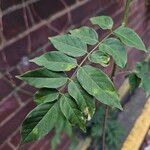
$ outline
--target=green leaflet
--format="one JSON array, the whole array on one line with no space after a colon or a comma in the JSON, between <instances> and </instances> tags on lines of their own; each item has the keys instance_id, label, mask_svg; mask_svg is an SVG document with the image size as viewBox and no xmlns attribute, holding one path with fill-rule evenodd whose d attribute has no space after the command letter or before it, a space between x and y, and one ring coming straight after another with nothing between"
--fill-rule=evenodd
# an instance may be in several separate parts
<instances>
[{"instance_id":1,"label":"green leaflet","mask_svg":"<svg viewBox=\"0 0 150 150\"><path fill-rule=\"evenodd\" d=\"M129 81L131 89L132 90L136 88L138 86L142 88L145 92L147 97L150 95L150 78L149 74L150 68L148 62L142 61L143 62L138 62L136 65L134 72L129 75Z\"/></svg>"},{"instance_id":2,"label":"green leaflet","mask_svg":"<svg viewBox=\"0 0 150 150\"><path fill-rule=\"evenodd\" d=\"M98 41L98 36L95 30L91 28L87 27L83 26L85 27L83 27L76 29L70 31L71 35L79 38L86 43L90 45L95 45Z\"/></svg>"},{"instance_id":3,"label":"green leaflet","mask_svg":"<svg viewBox=\"0 0 150 150\"><path fill-rule=\"evenodd\" d=\"M29 84L36 87L37 88L56 88L60 87L66 83L68 78L66 77L64 73L59 73L53 72L44 68L40 69L39 69L27 72L20 76L17 77L22 80L27 82Z\"/></svg>"},{"instance_id":4,"label":"green leaflet","mask_svg":"<svg viewBox=\"0 0 150 150\"><path fill-rule=\"evenodd\" d=\"M120 104L118 96L112 82L111 81L108 77L107 75L106 75L100 70L90 66L84 66L80 68L77 73L77 77L79 81L82 86L87 92L93 96L98 100L103 103L110 106L118 108L122 110L122 108Z\"/></svg>"},{"instance_id":5,"label":"green leaflet","mask_svg":"<svg viewBox=\"0 0 150 150\"><path fill-rule=\"evenodd\" d=\"M147 51L144 44L141 39L138 35L138 34L134 32L135 31L129 28L125 27L120 26L122 27L117 28L114 32L114 36L115 35L120 38L121 41L128 46L133 47L140 50Z\"/></svg>"},{"instance_id":6,"label":"green leaflet","mask_svg":"<svg viewBox=\"0 0 150 150\"><path fill-rule=\"evenodd\" d=\"M127 55L124 45L117 39L113 38L109 38L107 39L103 42L103 43L99 45L99 50L104 52L107 53L107 54L112 56L115 62L119 67L124 68L127 62Z\"/></svg>"},{"instance_id":7,"label":"green leaflet","mask_svg":"<svg viewBox=\"0 0 150 150\"><path fill-rule=\"evenodd\" d=\"M58 121L60 117L59 110L60 109L58 103L56 102L54 103L44 103L39 105L30 112L25 119L22 125L21 133L22 137L22 143L24 143L36 140L41 138L54 128Z\"/></svg>"},{"instance_id":8,"label":"green leaflet","mask_svg":"<svg viewBox=\"0 0 150 150\"><path fill-rule=\"evenodd\" d=\"M139 87L141 87L145 92L147 97L150 96L150 78L149 74L150 68L148 62L143 62L145 61L141 62L138 62L136 66L135 71L136 74L141 80Z\"/></svg>"},{"instance_id":9,"label":"green leaflet","mask_svg":"<svg viewBox=\"0 0 150 150\"><path fill-rule=\"evenodd\" d=\"M40 66L44 66L46 68L53 71L70 71L71 69L76 67L77 66L77 62L76 59L70 57L58 51L51 51L53 52L48 52L39 57L37 57L31 60L31 62L33 62Z\"/></svg>"},{"instance_id":10,"label":"green leaflet","mask_svg":"<svg viewBox=\"0 0 150 150\"><path fill-rule=\"evenodd\" d=\"M57 119L57 123L55 125L55 134L52 139L51 144L51 146L52 150L56 150L57 149L57 145L61 142L61 135L62 131L66 131L64 132L67 133L70 137L72 134L72 129L71 125L66 119L62 113L60 109L60 105L59 106L59 111L58 109L59 115ZM58 103L60 104L60 102Z\"/></svg>"},{"instance_id":11,"label":"green leaflet","mask_svg":"<svg viewBox=\"0 0 150 150\"><path fill-rule=\"evenodd\" d=\"M92 96L91 96L85 91L84 90L80 85L77 80L75 81L71 81L68 86L68 91L70 95L71 96L73 97L78 105L78 106L81 110L86 115L88 120L90 120L93 115L95 111L95 106L94 101Z\"/></svg>"},{"instance_id":12,"label":"green leaflet","mask_svg":"<svg viewBox=\"0 0 150 150\"><path fill-rule=\"evenodd\" d=\"M70 123L74 125L78 125L80 129L83 129L81 130L86 131L86 121L83 117L83 115L81 111L79 110L78 109L75 103L70 96L66 95L62 95L62 97L60 99L60 106L61 110L66 118L68 120L69 120Z\"/></svg>"},{"instance_id":13,"label":"green leaflet","mask_svg":"<svg viewBox=\"0 0 150 150\"><path fill-rule=\"evenodd\" d=\"M52 89L45 88L41 89L35 93L34 98L34 102L35 100L36 104L39 104L47 102L51 102L57 99L59 95L58 91L53 89Z\"/></svg>"},{"instance_id":14,"label":"green leaflet","mask_svg":"<svg viewBox=\"0 0 150 150\"><path fill-rule=\"evenodd\" d=\"M112 29L113 25L113 21L111 17L107 16L96 16L98 17L93 17L89 20L93 23L91 24L98 25L103 29L105 30L106 29Z\"/></svg>"},{"instance_id":15,"label":"green leaflet","mask_svg":"<svg viewBox=\"0 0 150 150\"><path fill-rule=\"evenodd\" d=\"M75 57L77 57L85 55L87 52L87 45L79 39L79 38L68 35L59 35L61 36L57 36L49 38L49 39L52 43L56 49L68 55Z\"/></svg>"},{"instance_id":16,"label":"green leaflet","mask_svg":"<svg viewBox=\"0 0 150 150\"><path fill-rule=\"evenodd\" d=\"M137 76L135 73L131 73L130 75L129 73L129 79L130 89L131 93L135 88L139 86L140 82L141 79L138 77Z\"/></svg>"},{"instance_id":17,"label":"green leaflet","mask_svg":"<svg viewBox=\"0 0 150 150\"><path fill-rule=\"evenodd\" d=\"M109 65L110 57L104 52L99 50L94 52L88 57L88 58L91 62L100 64L101 65L104 67L107 67Z\"/></svg>"}]
</instances>

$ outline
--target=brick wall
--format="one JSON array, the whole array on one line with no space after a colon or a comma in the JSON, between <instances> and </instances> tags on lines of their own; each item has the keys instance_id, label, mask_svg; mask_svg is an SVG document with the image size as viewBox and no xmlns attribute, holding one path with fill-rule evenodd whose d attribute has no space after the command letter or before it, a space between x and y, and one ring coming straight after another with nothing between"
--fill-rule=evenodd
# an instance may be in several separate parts
<instances>
[{"instance_id":1,"label":"brick wall","mask_svg":"<svg viewBox=\"0 0 150 150\"><path fill-rule=\"evenodd\" d=\"M48 137L38 142L27 144L19 148L20 133L19 135L19 128L22 121L26 115L35 105L32 100L32 95L35 90L33 87L29 86L14 77L28 70L36 68L34 64L29 64L29 59L39 55L46 51L52 50L53 48L48 42L47 38L67 31L67 30L76 26L85 25L90 25L88 18L95 15L110 15L114 20L117 26L118 25L123 15L123 8L124 0L52 0L0 0L0 74L0 149L3 150L21 149L28 150L33 149L47 150L49 146ZM130 9L129 26L135 29L143 39L148 47L150 44L150 9L145 4L145 0L132 0L134 1ZM143 58L143 53L136 51L135 53L128 48L129 60L130 62L126 69L132 68L135 62ZM68 141L65 135L62 135L62 141L63 145L60 145L60 148L65 150L68 145ZM122 82L116 82L119 80L123 81L124 77L117 76L115 80L118 88ZM100 38L104 37L104 33L100 30L98 30ZM109 73L111 69L111 66L104 70Z\"/></svg>"}]
</instances>

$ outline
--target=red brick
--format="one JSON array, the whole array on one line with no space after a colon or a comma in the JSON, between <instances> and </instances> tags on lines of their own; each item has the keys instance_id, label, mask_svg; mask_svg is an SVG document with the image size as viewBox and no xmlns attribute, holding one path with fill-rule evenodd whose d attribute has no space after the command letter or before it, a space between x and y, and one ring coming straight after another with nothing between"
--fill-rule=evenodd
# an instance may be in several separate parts
<instances>
[{"instance_id":1,"label":"red brick","mask_svg":"<svg viewBox=\"0 0 150 150\"><path fill-rule=\"evenodd\" d=\"M42 27L31 33L31 47L32 51L34 51L41 47L48 42L48 37L56 35L56 32L55 32L47 27L48 26L42 26Z\"/></svg>"},{"instance_id":2,"label":"red brick","mask_svg":"<svg viewBox=\"0 0 150 150\"><path fill-rule=\"evenodd\" d=\"M11 114L17 110L19 106L19 104L16 98L17 97L14 97L13 95L9 97L5 100L4 99L4 103L3 100L0 104L0 122L4 122L2 121L4 120Z\"/></svg>"},{"instance_id":3,"label":"red brick","mask_svg":"<svg viewBox=\"0 0 150 150\"><path fill-rule=\"evenodd\" d=\"M75 0L64 0L64 3L65 1L67 5L71 5L75 3L77 1Z\"/></svg>"},{"instance_id":4,"label":"red brick","mask_svg":"<svg viewBox=\"0 0 150 150\"><path fill-rule=\"evenodd\" d=\"M18 146L21 138L20 133L20 131L17 131L11 138L10 140L11 144L13 144L16 148Z\"/></svg>"},{"instance_id":5,"label":"red brick","mask_svg":"<svg viewBox=\"0 0 150 150\"><path fill-rule=\"evenodd\" d=\"M13 82L13 84L16 84L14 85L18 86L23 82L21 80L16 77L16 76L20 74L19 70L16 68L12 69L14 70L9 71L9 75L8 73L4 76L11 82Z\"/></svg>"},{"instance_id":6,"label":"red brick","mask_svg":"<svg viewBox=\"0 0 150 150\"><path fill-rule=\"evenodd\" d=\"M9 94L13 89L14 88L10 85L12 84L10 84L3 78L1 78L0 81L0 100L1 100Z\"/></svg>"},{"instance_id":7,"label":"red brick","mask_svg":"<svg viewBox=\"0 0 150 150\"><path fill-rule=\"evenodd\" d=\"M43 138L39 141L34 142L33 147L32 145L32 150L35 150L43 148L43 144L44 146L46 142L50 140L45 138L47 137Z\"/></svg>"},{"instance_id":8,"label":"red brick","mask_svg":"<svg viewBox=\"0 0 150 150\"><path fill-rule=\"evenodd\" d=\"M28 37L26 37L22 39L9 46L4 48L3 50L5 54L7 63L9 67L16 65L21 59L23 56L27 56L28 43L27 38Z\"/></svg>"},{"instance_id":9,"label":"red brick","mask_svg":"<svg viewBox=\"0 0 150 150\"><path fill-rule=\"evenodd\" d=\"M29 150L34 143L35 142L30 142L32 143L27 143L19 146L19 150Z\"/></svg>"},{"instance_id":10,"label":"red brick","mask_svg":"<svg viewBox=\"0 0 150 150\"><path fill-rule=\"evenodd\" d=\"M31 86L27 84L21 88L31 93L34 93L37 89L32 86Z\"/></svg>"},{"instance_id":11,"label":"red brick","mask_svg":"<svg viewBox=\"0 0 150 150\"><path fill-rule=\"evenodd\" d=\"M0 145L0 150L13 150L13 148L11 148L9 144L6 143L4 144L1 146Z\"/></svg>"},{"instance_id":12,"label":"red brick","mask_svg":"<svg viewBox=\"0 0 150 150\"><path fill-rule=\"evenodd\" d=\"M27 91L25 89L22 90L25 90L25 91L18 90L18 92L17 93L21 100L21 101L25 103L29 101L29 100L32 96L29 94L24 92L29 92L29 88ZM30 89L31 89L31 88L30 87Z\"/></svg>"},{"instance_id":13,"label":"red brick","mask_svg":"<svg viewBox=\"0 0 150 150\"><path fill-rule=\"evenodd\" d=\"M111 10L109 9L107 9L110 5L114 3L114 1L107 0L103 1L97 0L94 0L90 1L81 6L77 9L74 9L71 13L71 14L73 20L73 24L77 25L82 23L80 22L84 20L84 19L92 14L94 14L98 12L99 11L101 15L106 12Z\"/></svg>"},{"instance_id":14,"label":"red brick","mask_svg":"<svg viewBox=\"0 0 150 150\"><path fill-rule=\"evenodd\" d=\"M22 1L18 0L8 0L10 1L6 0L1 0L1 6L2 10L4 10L12 6L20 3Z\"/></svg>"},{"instance_id":15,"label":"red brick","mask_svg":"<svg viewBox=\"0 0 150 150\"><path fill-rule=\"evenodd\" d=\"M43 1L39 1L33 4L32 3L33 8L32 11L34 18L37 18L38 21L39 19L37 17L38 16L43 19L45 19L54 14L62 10L63 8L64 10L64 5L62 4L60 0L55 0L55 2L50 2L49 0L45 0ZM36 13L35 15L33 11L33 10L34 8L34 10Z\"/></svg>"},{"instance_id":16,"label":"red brick","mask_svg":"<svg viewBox=\"0 0 150 150\"><path fill-rule=\"evenodd\" d=\"M33 102L31 102L26 105L11 118L3 125L0 127L0 134L1 132L0 140L0 144L2 144L7 138L11 136L11 135L21 124L21 123L25 117L28 112L35 106Z\"/></svg>"},{"instance_id":17,"label":"red brick","mask_svg":"<svg viewBox=\"0 0 150 150\"><path fill-rule=\"evenodd\" d=\"M0 52L0 70L1 72L5 72L7 67L7 63L5 61L3 56L5 52Z\"/></svg>"},{"instance_id":18,"label":"red brick","mask_svg":"<svg viewBox=\"0 0 150 150\"><path fill-rule=\"evenodd\" d=\"M3 30L4 36L8 39L9 39L15 36L19 33L24 31L26 29L24 20L23 15L23 11L24 10L21 9L17 10L13 12L3 16L2 18L3 24Z\"/></svg>"},{"instance_id":19,"label":"red brick","mask_svg":"<svg viewBox=\"0 0 150 150\"><path fill-rule=\"evenodd\" d=\"M62 16L53 21L52 21L51 25L57 29L58 30L60 31L58 32L62 32L65 28L66 30L68 26L69 27L71 25L68 21L68 15L66 14Z\"/></svg>"}]
</instances>

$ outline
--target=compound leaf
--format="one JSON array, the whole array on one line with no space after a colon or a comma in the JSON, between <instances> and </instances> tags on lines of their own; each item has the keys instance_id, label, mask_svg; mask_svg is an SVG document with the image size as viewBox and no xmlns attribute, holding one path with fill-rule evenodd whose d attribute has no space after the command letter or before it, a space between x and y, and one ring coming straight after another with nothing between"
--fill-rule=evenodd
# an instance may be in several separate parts
<instances>
[{"instance_id":1,"label":"compound leaf","mask_svg":"<svg viewBox=\"0 0 150 150\"><path fill-rule=\"evenodd\" d=\"M66 77L64 73L60 73L59 71L59 73L53 72L44 68L40 68L42 69L32 70L34 71L29 71L20 76L17 77L22 80L27 82L29 84L36 87L37 88L56 88L60 87L66 83L68 78Z\"/></svg>"},{"instance_id":2,"label":"compound leaf","mask_svg":"<svg viewBox=\"0 0 150 150\"><path fill-rule=\"evenodd\" d=\"M103 73L102 71L96 68L89 66L84 66L80 68L77 73L77 77L79 81L82 86L87 92L93 96L98 100L103 103L110 106L118 108L122 110L122 108L120 104L118 96L112 82L108 77L108 76Z\"/></svg>"},{"instance_id":3,"label":"compound leaf","mask_svg":"<svg viewBox=\"0 0 150 150\"><path fill-rule=\"evenodd\" d=\"M79 38L68 35L59 35L61 36L57 36L49 38L49 39L52 43L56 49L66 54L71 56L76 57L82 56L87 53L87 45L79 39Z\"/></svg>"},{"instance_id":4,"label":"compound leaf","mask_svg":"<svg viewBox=\"0 0 150 150\"><path fill-rule=\"evenodd\" d=\"M37 57L31 60L30 61L35 63L40 66L43 66L48 69L54 71L70 71L71 69L76 67L77 65L76 59L70 57L58 51L54 51L52 52L48 52L39 57Z\"/></svg>"},{"instance_id":5,"label":"compound leaf","mask_svg":"<svg viewBox=\"0 0 150 150\"><path fill-rule=\"evenodd\" d=\"M96 16L98 17L93 17L89 20L93 23L91 24L98 25L103 29L105 30L106 29L112 29L113 25L113 21L111 17L107 16Z\"/></svg>"},{"instance_id":6,"label":"compound leaf","mask_svg":"<svg viewBox=\"0 0 150 150\"><path fill-rule=\"evenodd\" d=\"M82 28L75 29L70 31L71 35L79 38L86 43L90 45L95 45L98 41L98 36L95 30L91 28L87 27L80 27Z\"/></svg>"},{"instance_id":7,"label":"compound leaf","mask_svg":"<svg viewBox=\"0 0 150 150\"><path fill-rule=\"evenodd\" d=\"M118 28L114 31L114 35L115 35L119 38L120 38L121 41L128 46L133 47L140 50L147 51L144 44L141 39L135 31L129 28L125 27L122 27L122 26Z\"/></svg>"}]
</instances>

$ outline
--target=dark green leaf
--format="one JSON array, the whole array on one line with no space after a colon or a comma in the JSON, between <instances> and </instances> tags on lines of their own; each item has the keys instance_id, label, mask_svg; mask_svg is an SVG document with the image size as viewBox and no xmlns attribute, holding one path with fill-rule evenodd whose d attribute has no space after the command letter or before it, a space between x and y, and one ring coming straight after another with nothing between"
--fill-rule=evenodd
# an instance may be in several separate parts
<instances>
[{"instance_id":1,"label":"dark green leaf","mask_svg":"<svg viewBox=\"0 0 150 150\"><path fill-rule=\"evenodd\" d=\"M55 125L55 134L52 139L51 144L51 148L52 150L56 150L57 149L57 145L61 142L61 134L63 130L66 131L66 126L67 127L69 127L66 132L69 136L70 136L70 133L68 134L68 133L68 129L70 130L72 130L72 128L70 124L66 119L62 113L60 109L60 100L59 102L59 109L57 113L59 114L58 118L57 119L57 123ZM69 133L70 132L72 131L69 131Z\"/></svg>"},{"instance_id":2,"label":"dark green leaf","mask_svg":"<svg viewBox=\"0 0 150 150\"><path fill-rule=\"evenodd\" d=\"M39 69L27 72L24 74L20 76L18 76L18 78L25 81L29 84L38 88L56 88L60 87L66 83L67 82L67 78L64 73L59 73L53 72L44 68L40 69Z\"/></svg>"},{"instance_id":3,"label":"dark green leaf","mask_svg":"<svg viewBox=\"0 0 150 150\"><path fill-rule=\"evenodd\" d=\"M54 71L70 71L71 69L76 67L77 65L77 64L76 60L62 53L57 51L52 51L54 52L48 52L39 57L37 57L31 60L31 62L33 62L40 66L43 66L48 69Z\"/></svg>"},{"instance_id":4,"label":"dark green leaf","mask_svg":"<svg viewBox=\"0 0 150 150\"><path fill-rule=\"evenodd\" d=\"M93 97L91 97L88 93L87 94L84 90L80 85L78 82L79 81L71 81L68 86L68 91L71 96L76 100L76 102L81 110L86 115L88 120L90 120L93 115L95 111L95 107Z\"/></svg>"},{"instance_id":5,"label":"dark green leaf","mask_svg":"<svg viewBox=\"0 0 150 150\"><path fill-rule=\"evenodd\" d=\"M107 16L96 16L98 17L93 17L89 20L93 23L91 24L98 25L103 29L105 30L106 29L112 29L113 25L113 21L111 17Z\"/></svg>"},{"instance_id":6,"label":"dark green leaf","mask_svg":"<svg viewBox=\"0 0 150 150\"><path fill-rule=\"evenodd\" d=\"M127 62L127 55L124 45L117 39L113 38L110 38L106 39L101 45L100 43L99 50L104 52L112 56L115 62L119 67L124 68Z\"/></svg>"},{"instance_id":7,"label":"dark green leaf","mask_svg":"<svg viewBox=\"0 0 150 150\"><path fill-rule=\"evenodd\" d=\"M89 60L94 63L97 63L103 66L103 67L107 67L109 65L110 57L104 52L98 50L98 51L93 52L89 57Z\"/></svg>"},{"instance_id":8,"label":"dark green leaf","mask_svg":"<svg viewBox=\"0 0 150 150\"><path fill-rule=\"evenodd\" d=\"M122 108L120 104L118 96L112 82L108 77L107 75L106 75L100 70L90 66L84 66L80 68L77 73L77 77L80 83L85 90L90 94L96 98L96 99L105 104L114 107L116 107L122 110Z\"/></svg>"},{"instance_id":9,"label":"dark green leaf","mask_svg":"<svg viewBox=\"0 0 150 150\"><path fill-rule=\"evenodd\" d=\"M86 127L85 122L86 124L85 118L84 120L83 115L81 111L79 110L78 109L74 101L67 95L62 95L62 97L60 99L60 106L61 110L68 121L69 120L72 124L77 125L84 131L87 129L84 127Z\"/></svg>"},{"instance_id":10,"label":"dark green leaf","mask_svg":"<svg viewBox=\"0 0 150 150\"><path fill-rule=\"evenodd\" d=\"M59 95L58 91L56 90L46 88L42 88L44 89L41 89L35 93L34 97L34 101L38 104L44 103L47 102L51 102L57 99Z\"/></svg>"},{"instance_id":11,"label":"dark green leaf","mask_svg":"<svg viewBox=\"0 0 150 150\"><path fill-rule=\"evenodd\" d=\"M140 78L138 77L137 76L135 73L133 73L129 75L129 79L130 89L131 92L136 88L139 86L140 82Z\"/></svg>"},{"instance_id":12,"label":"dark green leaf","mask_svg":"<svg viewBox=\"0 0 150 150\"><path fill-rule=\"evenodd\" d=\"M52 102L50 103L44 103L39 105L30 112L25 119L22 125L21 133L22 137L22 143L24 143L36 140L41 138L54 128L55 124L57 124L57 121L60 116L59 111L59 106L57 102L53 103Z\"/></svg>"},{"instance_id":13,"label":"dark green leaf","mask_svg":"<svg viewBox=\"0 0 150 150\"><path fill-rule=\"evenodd\" d=\"M135 31L129 28L125 27L121 27L117 28L114 32L115 35L120 38L121 41L128 46L133 47L140 50L146 51L145 45L144 44L141 39Z\"/></svg>"},{"instance_id":14,"label":"dark green leaf","mask_svg":"<svg viewBox=\"0 0 150 150\"><path fill-rule=\"evenodd\" d=\"M52 43L56 49L71 56L77 57L82 56L87 53L87 45L79 39L79 38L68 35L60 35L62 36L57 36L49 38L49 39Z\"/></svg>"},{"instance_id":15,"label":"dark green leaf","mask_svg":"<svg viewBox=\"0 0 150 150\"><path fill-rule=\"evenodd\" d=\"M86 43L90 45L93 45L97 43L98 41L98 36L95 30L91 28L87 27L80 27L82 28L72 30L70 31L71 35L79 38Z\"/></svg>"},{"instance_id":16,"label":"dark green leaf","mask_svg":"<svg viewBox=\"0 0 150 150\"><path fill-rule=\"evenodd\" d=\"M135 72L137 76L141 79L141 82L139 86L145 91L147 98L150 94L150 77L149 73L150 69L148 62L143 62L145 61L141 62L138 62L136 66Z\"/></svg>"}]
</instances>

